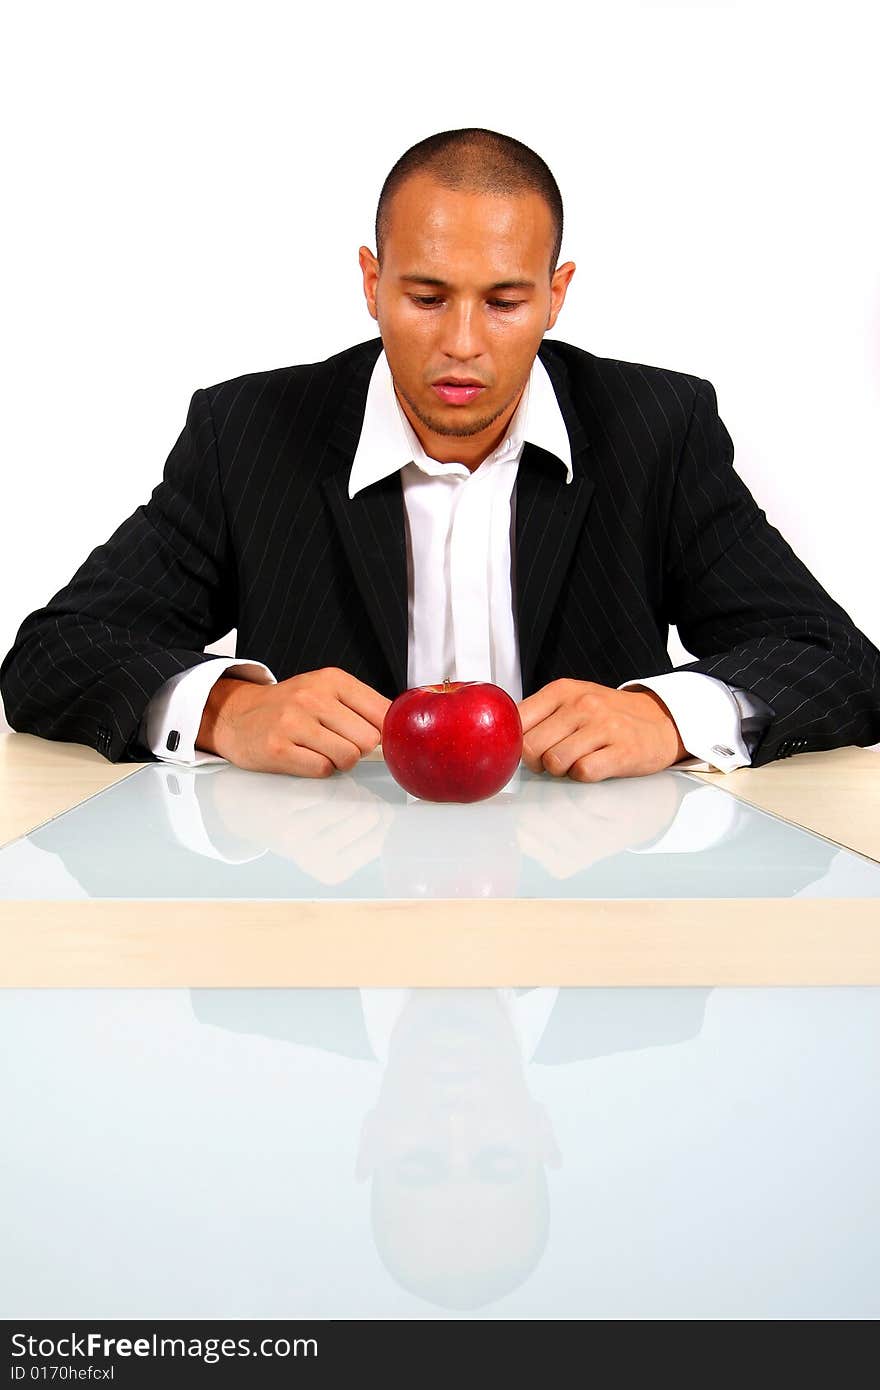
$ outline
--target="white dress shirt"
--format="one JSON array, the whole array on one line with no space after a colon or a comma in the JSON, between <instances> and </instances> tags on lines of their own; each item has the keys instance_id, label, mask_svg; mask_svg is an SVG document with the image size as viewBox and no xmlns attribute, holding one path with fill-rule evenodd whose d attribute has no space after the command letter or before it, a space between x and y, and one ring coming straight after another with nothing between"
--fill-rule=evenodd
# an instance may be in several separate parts
<instances>
[{"instance_id":1,"label":"white dress shirt","mask_svg":"<svg viewBox=\"0 0 880 1390\"><path fill-rule=\"evenodd\" d=\"M401 471L406 533L408 584L408 687L449 679L490 681L504 688L518 704L522 697L516 606L515 539L517 469L526 438L557 457L570 483L572 464L568 434L549 375L536 355L523 395L502 442L472 473L462 462L442 463L426 455L397 398L384 350L377 358L369 383L363 425L349 479L348 496L394 472ZM773 714L761 698L699 672L676 671L624 681L617 689L648 688L664 700L690 756L676 767L728 772L750 763L750 749ZM140 728L141 741L161 760L192 766L224 759L194 747L210 688L222 674L274 684L276 677L264 663L236 656L202 663L169 679L148 704Z\"/></svg>"}]
</instances>

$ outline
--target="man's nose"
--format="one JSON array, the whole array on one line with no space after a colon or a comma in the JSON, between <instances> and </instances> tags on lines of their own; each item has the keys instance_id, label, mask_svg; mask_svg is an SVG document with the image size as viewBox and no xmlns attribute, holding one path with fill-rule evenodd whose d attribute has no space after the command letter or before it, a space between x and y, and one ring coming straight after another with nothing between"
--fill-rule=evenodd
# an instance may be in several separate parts
<instances>
[{"instance_id":1,"label":"man's nose","mask_svg":"<svg viewBox=\"0 0 880 1390\"><path fill-rule=\"evenodd\" d=\"M443 329L440 347L448 356L462 362L466 362L479 356L483 350L479 305L467 300L460 300L451 304L447 313L443 315Z\"/></svg>"}]
</instances>

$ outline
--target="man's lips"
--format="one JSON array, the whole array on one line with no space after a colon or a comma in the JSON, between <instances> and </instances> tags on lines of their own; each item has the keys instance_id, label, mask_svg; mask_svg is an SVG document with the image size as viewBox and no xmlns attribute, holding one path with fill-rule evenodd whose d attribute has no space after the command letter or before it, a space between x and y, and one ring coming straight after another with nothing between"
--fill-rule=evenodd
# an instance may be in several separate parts
<instances>
[{"instance_id":1,"label":"man's lips","mask_svg":"<svg viewBox=\"0 0 880 1390\"><path fill-rule=\"evenodd\" d=\"M445 403L460 405L468 403L476 398L485 387L481 385L456 385L451 383L441 382L432 384L432 388Z\"/></svg>"}]
</instances>

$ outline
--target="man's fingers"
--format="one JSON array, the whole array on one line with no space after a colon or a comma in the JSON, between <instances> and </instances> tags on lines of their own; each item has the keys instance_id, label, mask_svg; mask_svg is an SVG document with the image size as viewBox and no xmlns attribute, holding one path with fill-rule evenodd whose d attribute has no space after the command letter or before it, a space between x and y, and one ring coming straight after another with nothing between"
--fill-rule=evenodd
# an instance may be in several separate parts
<instances>
[{"instance_id":1,"label":"man's fingers","mask_svg":"<svg viewBox=\"0 0 880 1390\"><path fill-rule=\"evenodd\" d=\"M318 716L322 725L358 747L362 755L373 750L379 743L381 735L381 725L377 726L344 704L336 702Z\"/></svg>"},{"instance_id":2,"label":"man's fingers","mask_svg":"<svg viewBox=\"0 0 880 1390\"><path fill-rule=\"evenodd\" d=\"M334 687L339 701L364 719L381 733L385 714L391 703L389 699L365 683L347 672L339 669Z\"/></svg>"},{"instance_id":3,"label":"man's fingers","mask_svg":"<svg viewBox=\"0 0 880 1390\"><path fill-rule=\"evenodd\" d=\"M519 703L518 708L524 734L528 732L562 705L564 701L563 691L557 687L558 683L554 682L543 687Z\"/></svg>"},{"instance_id":4,"label":"man's fingers","mask_svg":"<svg viewBox=\"0 0 880 1390\"><path fill-rule=\"evenodd\" d=\"M523 741L523 760L530 771L537 772L543 771L542 758L544 753L569 736L578 727L578 716L572 708L563 706L557 709L540 723L533 726Z\"/></svg>"},{"instance_id":5,"label":"man's fingers","mask_svg":"<svg viewBox=\"0 0 880 1390\"><path fill-rule=\"evenodd\" d=\"M349 771L355 766L362 756L360 748L355 743L326 727L322 722L315 720L314 724L310 726L308 732L299 734L297 742L300 749L306 749L321 755L330 760L334 767L340 771Z\"/></svg>"},{"instance_id":6,"label":"man's fingers","mask_svg":"<svg viewBox=\"0 0 880 1390\"><path fill-rule=\"evenodd\" d=\"M329 667L303 673L269 688L265 705L245 713L238 760L243 766L258 766L264 770L282 771L305 777L324 778L336 771L350 771L365 753L373 751L378 745L386 711L391 701L341 668Z\"/></svg>"},{"instance_id":7,"label":"man's fingers","mask_svg":"<svg viewBox=\"0 0 880 1390\"><path fill-rule=\"evenodd\" d=\"M598 782L611 777L642 775L638 772L625 770L621 765L619 752L612 746L606 745L576 759L569 768L568 775L572 780L582 782Z\"/></svg>"},{"instance_id":8,"label":"man's fingers","mask_svg":"<svg viewBox=\"0 0 880 1390\"><path fill-rule=\"evenodd\" d=\"M680 735L664 702L648 697L647 692L617 691L588 682L562 679L542 688L519 706L524 731L523 760L532 772L546 771L559 777L569 774L575 781L601 781L611 777L641 776L667 766L685 755Z\"/></svg>"},{"instance_id":9,"label":"man's fingers","mask_svg":"<svg viewBox=\"0 0 880 1390\"><path fill-rule=\"evenodd\" d=\"M321 778L330 776L335 770L334 764L330 758L311 749L287 740L283 750L276 755L279 766L271 765L264 770L287 772L300 777Z\"/></svg>"},{"instance_id":10,"label":"man's fingers","mask_svg":"<svg viewBox=\"0 0 880 1390\"><path fill-rule=\"evenodd\" d=\"M556 777L566 775L577 760L593 753L608 743L607 733L581 728L553 744L543 752L541 760L544 769Z\"/></svg>"}]
</instances>

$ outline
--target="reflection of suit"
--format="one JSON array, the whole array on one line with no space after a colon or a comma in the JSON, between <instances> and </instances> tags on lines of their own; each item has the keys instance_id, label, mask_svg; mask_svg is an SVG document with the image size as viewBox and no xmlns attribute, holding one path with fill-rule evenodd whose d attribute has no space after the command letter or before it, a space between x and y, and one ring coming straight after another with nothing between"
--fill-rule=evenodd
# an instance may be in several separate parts
<instances>
[{"instance_id":1,"label":"reflection of suit","mask_svg":"<svg viewBox=\"0 0 880 1390\"><path fill-rule=\"evenodd\" d=\"M699 1035L710 989L612 988L566 988L561 989L531 1061L548 1064L560 1064L619 1052L682 1042ZM194 1015L201 1023L321 1049L354 1058L375 1060L365 1026L360 990L311 988L271 989L191 989L190 994Z\"/></svg>"},{"instance_id":2,"label":"reflection of suit","mask_svg":"<svg viewBox=\"0 0 880 1390\"><path fill-rule=\"evenodd\" d=\"M348 499L347 484L364 414L368 380L383 343L376 337L321 362L246 375L194 393L186 423L152 497L99 546L49 604L26 618L0 669L0 686L12 728L93 746L110 760L153 760L136 739L148 699L172 676L212 657L202 649L236 627L239 651L265 662L280 680L303 671L338 665L391 698L405 688L408 614L404 515L399 471ZM560 676L595 681L613 689L634 676L669 672L668 628L677 623L683 644L700 658L685 666L761 696L776 713L751 759L754 767L795 752L880 740L880 654L793 554L732 468L733 447L710 383L692 375L599 357L561 341L544 339L539 347L569 433L574 473L569 485L557 460L532 443L524 445L516 485L516 598L524 696Z\"/></svg>"}]
</instances>

